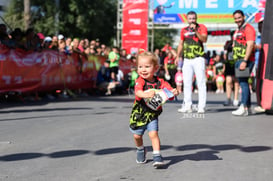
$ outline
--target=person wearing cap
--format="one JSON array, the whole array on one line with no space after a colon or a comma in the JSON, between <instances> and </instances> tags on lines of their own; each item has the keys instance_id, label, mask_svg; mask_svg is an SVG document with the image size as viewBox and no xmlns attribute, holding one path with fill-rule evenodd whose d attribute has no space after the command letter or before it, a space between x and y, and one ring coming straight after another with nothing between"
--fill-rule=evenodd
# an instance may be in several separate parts
<instances>
[{"instance_id":1,"label":"person wearing cap","mask_svg":"<svg viewBox=\"0 0 273 181\"><path fill-rule=\"evenodd\" d=\"M43 48L46 49L50 49L51 41L52 43L52 38L50 36L46 36L48 37L45 37L43 44Z\"/></svg>"},{"instance_id":2,"label":"person wearing cap","mask_svg":"<svg viewBox=\"0 0 273 181\"><path fill-rule=\"evenodd\" d=\"M59 44L63 42L64 40L65 42L65 38L64 35L60 34L57 36L58 40L58 46L59 48Z\"/></svg>"},{"instance_id":3,"label":"person wearing cap","mask_svg":"<svg viewBox=\"0 0 273 181\"><path fill-rule=\"evenodd\" d=\"M44 49L43 48L43 45L45 37L42 33L37 33L36 35L38 39L38 40L37 44L38 42L38 47L36 47L40 50Z\"/></svg>"},{"instance_id":4,"label":"person wearing cap","mask_svg":"<svg viewBox=\"0 0 273 181\"><path fill-rule=\"evenodd\" d=\"M46 39L45 38L45 36L41 33L37 33L37 36L42 40Z\"/></svg>"},{"instance_id":5,"label":"person wearing cap","mask_svg":"<svg viewBox=\"0 0 273 181\"><path fill-rule=\"evenodd\" d=\"M61 34L58 35L58 40L63 40L64 38L65 37Z\"/></svg>"}]
</instances>

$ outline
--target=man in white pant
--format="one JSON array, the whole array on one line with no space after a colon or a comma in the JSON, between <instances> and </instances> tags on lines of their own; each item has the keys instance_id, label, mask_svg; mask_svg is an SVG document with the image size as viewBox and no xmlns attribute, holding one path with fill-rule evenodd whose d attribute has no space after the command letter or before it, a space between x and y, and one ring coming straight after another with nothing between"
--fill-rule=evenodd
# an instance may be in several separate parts
<instances>
[{"instance_id":1,"label":"man in white pant","mask_svg":"<svg viewBox=\"0 0 273 181\"><path fill-rule=\"evenodd\" d=\"M191 11L187 13L187 20L189 25L181 30L181 36L179 44L177 50L177 57L175 63L178 64L179 58L182 55L184 61L182 70L183 72L183 77L184 101L182 104L182 108L177 110L179 111L177 112L188 113L192 112L192 84L194 73L196 77L198 89L198 113L205 113L206 99L206 88L205 63L203 43L207 42L207 28L202 24L197 24L197 15L195 11Z\"/></svg>"}]
</instances>

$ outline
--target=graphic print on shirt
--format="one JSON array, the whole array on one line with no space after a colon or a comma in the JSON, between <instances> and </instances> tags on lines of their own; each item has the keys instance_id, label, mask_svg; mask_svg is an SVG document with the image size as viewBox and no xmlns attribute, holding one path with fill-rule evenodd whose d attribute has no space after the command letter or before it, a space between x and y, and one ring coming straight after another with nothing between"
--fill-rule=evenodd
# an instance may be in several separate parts
<instances>
[{"instance_id":1,"label":"graphic print on shirt","mask_svg":"<svg viewBox=\"0 0 273 181\"><path fill-rule=\"evenodd\" d=\"M196 34L190 27L187 27L182 30L181 36L184 36L184 40L183 49L184 58L188 58L191 59L196 57L203 56L204 55L204 51L203 44L198 38ZM197 31L199 31L200 27L201 26L197 26Z\"/></svg>"}]
</instances>

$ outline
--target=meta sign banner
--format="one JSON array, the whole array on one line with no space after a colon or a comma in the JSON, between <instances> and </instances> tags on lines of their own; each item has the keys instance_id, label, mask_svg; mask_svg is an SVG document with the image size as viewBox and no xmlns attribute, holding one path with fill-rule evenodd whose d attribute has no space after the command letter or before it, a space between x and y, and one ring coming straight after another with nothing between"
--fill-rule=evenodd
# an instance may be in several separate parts
<instances>
[{"instance_id":1,"label":"meta sign banner","mask_svg":"<svg viewBox=\"0 0 273 181\"><path fill-rule=\"evenodd\" d=\"M122 48L127 50L127 53L137 53L140 48L146 50L147 50L148 46L148 30L147 26L148 18L149 0L124 0L123 3L123 20L122 41Z\"/></svg>"},{"instance_id":2,"label":"meta sign banner","mask_svg":"<svg viewBox=\"0 0 273 181\"><path fill-rule=\"evenodd\" d=\"M259 0L154 0L154 5L153 9L154 13L154 23L158 24L162 24L167 23L165 24L178 23L186 23L186 16L187 12L191 11L195 11L198 15L198 23L234 23L233 17L232 15L235 10L242 10L245 14L248 22L254 22L255 18L255 14L259 11Z\"/></svg>"}]
</instances>

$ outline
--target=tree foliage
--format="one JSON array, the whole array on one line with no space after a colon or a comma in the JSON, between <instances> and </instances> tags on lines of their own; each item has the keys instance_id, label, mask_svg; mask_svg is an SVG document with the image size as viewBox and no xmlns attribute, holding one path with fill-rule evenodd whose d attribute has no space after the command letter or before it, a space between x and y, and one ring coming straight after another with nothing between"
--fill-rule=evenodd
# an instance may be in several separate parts
<instances>
[{"instance_id":1,"label":"tree foliage","mask_svg":"<svg viewBox=\"0 0 273 181\"><path fill-rule=\"evenodd\" d=\"M30 26L34 28L37 32L41 32L47 35L51 36L56 34L55 25L55 17L56 13L59 13L59 17L58 32L68 37L75 37L93 39L99 38L103 43L109 44L117 32L115 28L116 24L116 4L116 0L102 0L98 1L82 0L59 0L60 3L59 10L56 7L56 0L44 1L46 0L31 0L31 22ZM12 0L9 7L7 8L7 12L5 15L5 19L7 22L13 29L17 27L24 29L23 15L24 9L24 0Z\"/></svg>"},{"instance_id":2,"label":"tree foliage","mask_svg":"<svg viewBox=\"0 0 273 181\"><path fill-rule=\"evenodd\" d=\"M34 28L36 32L41 32L48 37L56 34L55 23L56 19L55 17L57 12L59 15L58 32L67 37L73 37L93 39L99 38L104 43L110 45L112 40L114 39L116 35L117 7L117 0L43 0L30 0L30 12L30 27ZM8 7L5 15L5 19L10 27L13 29L19 27L25 31L24 16L24 0L11 0L10 6ZM173 42L172 39L177 32L177 30L163 29L154 29L154 48L161 48L168 42ZM59 10L56 5L56 1L59 1Z\"/></svg>"},{"instance_id":3,"label":"tree foliage","mask_svg":"<svg viewBox=\"0 0 273 181\"><path fill-rule=\"evenodd\" d=\"M171 46L174 40L173 39L173 37L177 34L177 30L175 29L155 29L154 32L154 49L159 48L159 49L163 48L166 43L169 43Z\"/></svg>"}]
</instances>

